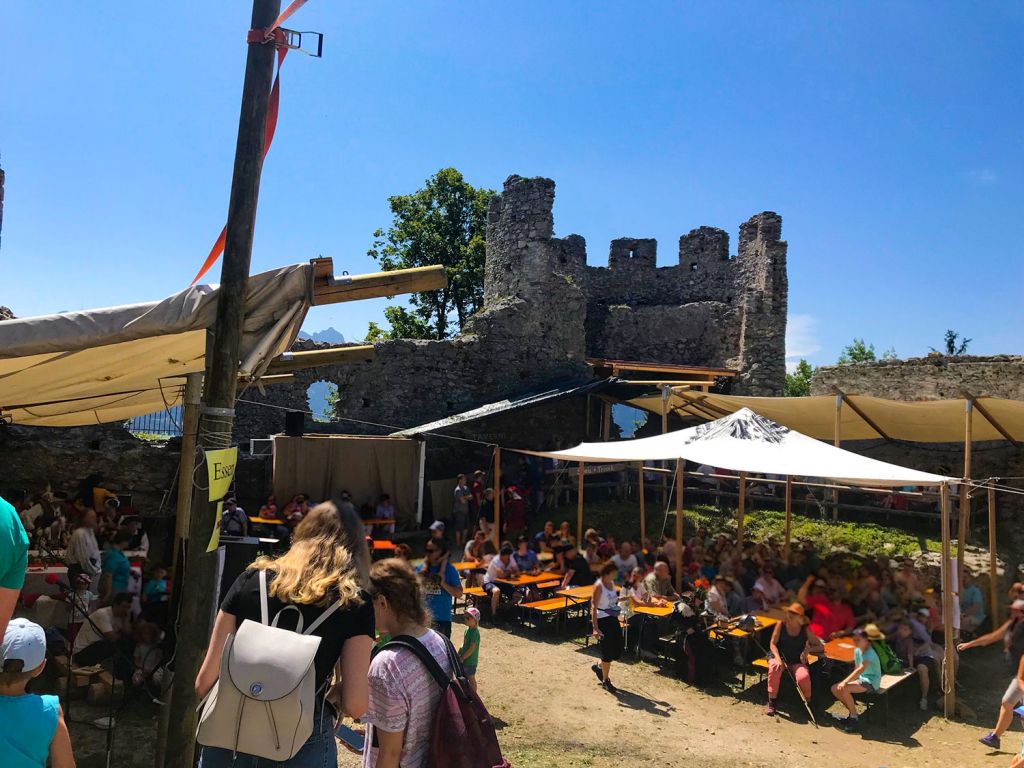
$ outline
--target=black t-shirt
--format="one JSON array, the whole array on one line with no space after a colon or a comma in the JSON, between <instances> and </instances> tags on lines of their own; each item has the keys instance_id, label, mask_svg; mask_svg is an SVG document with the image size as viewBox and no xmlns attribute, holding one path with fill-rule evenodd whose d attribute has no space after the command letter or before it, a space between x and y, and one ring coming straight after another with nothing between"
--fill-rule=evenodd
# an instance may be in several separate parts
<instances>
[{"instance_id":1,"label":"black t-shirt","mask_svg":"<svg viewBox=\"0 0 1024 768\"><path fill-rule=\"evenodd\" d=\"M315 657L316 683L318 689L329 677L347 639L364 635L374 638L375 618L372 603L368 595L362 593L363 602L359 605L351 604L338 609L312 633L322 639ZM221 610L236 617L239 626L244 619L260 622L261 618L258 571L246 569L234 582L221 604ZM296 605L302 615L305 628L313 623L325 609L315 605ZM268 621L272 623L274 618L287 604L268 593ZM294 611L289 610L282 615L277 625L282 628L292 630L296 628L298 618ZM268 570L268 590L274 574Z\"/></svg>"},{"instance_id":2,"label":"black t-shirt","mask_svg":"<svg viewBox=\"0 0 1024 768\"><path fill-rule=\"evenodd\" d=\"M566 559L565 563L566 571L571 570L574 572L569 582L570 586L589 586L594 584L597 578L591 571L588 563L582 555L578 554L572 559Z\"/></svg>"}]
</instances>

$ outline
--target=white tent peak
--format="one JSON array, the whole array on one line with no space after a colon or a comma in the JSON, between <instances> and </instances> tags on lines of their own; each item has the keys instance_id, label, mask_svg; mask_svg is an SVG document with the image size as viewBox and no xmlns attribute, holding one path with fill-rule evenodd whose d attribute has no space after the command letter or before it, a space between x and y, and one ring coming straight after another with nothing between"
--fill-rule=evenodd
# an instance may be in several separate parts
<instances>
[{"instance_id":1,"label":"white tent peak","mask_svg":"<svg viewBox=\"0 0 1024 768\"><path fill-rule=\"evenodd\" d=\"M693 429L694 435L687 440L688 444L701 440L709 440L721 437L729 437L742 440L750 440L776 444L781 443L791 431L789 428L760 415L748 408L742 408L734 413L714 421L702 424Z\"/></svg>"}]
</instances>

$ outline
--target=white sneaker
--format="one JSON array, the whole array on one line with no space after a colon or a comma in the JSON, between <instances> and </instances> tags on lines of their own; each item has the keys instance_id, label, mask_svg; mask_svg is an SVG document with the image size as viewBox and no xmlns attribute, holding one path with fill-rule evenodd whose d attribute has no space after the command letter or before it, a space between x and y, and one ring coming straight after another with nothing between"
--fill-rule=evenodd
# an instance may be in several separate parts
<instances>
[{"instance_id":1,"label":"white sneaker","mask_svg":"<svg viewBox=\"0 0 1024 768\"><path fill-rule=\"evenodd\" d=\"M928 702L927 697L922 697L919 702L919 706L921 711L928 711Z\"/></svg>"}]
</instances>

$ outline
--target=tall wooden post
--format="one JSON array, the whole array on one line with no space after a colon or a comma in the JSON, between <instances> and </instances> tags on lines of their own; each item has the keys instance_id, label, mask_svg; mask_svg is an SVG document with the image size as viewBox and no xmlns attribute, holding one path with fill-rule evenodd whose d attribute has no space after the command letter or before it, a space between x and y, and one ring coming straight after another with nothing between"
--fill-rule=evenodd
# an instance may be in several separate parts
<instances>
[{"instance_id":1,"label":"tall wooden post","mask_svg":"<svg viewBox=\"0 0 1024 768\"><path fill-rule=\"evenodd\" d=\"M494 482L494 500L493 504L494 514L494 527L492 533L496 550L500 549L501 539L501 509L502 499L501 476L501 451L500 447L495 447L494 456L495 465Z\"/></svg>"},{"instance_id":2,"label":"tall wooden post","mask_svg":"<svg viewBox=\"0 0 1024 768\"><path fill-rule=\"evenodd\" d=\"M199 433L203 449L228 447L231 441L245 303L264 150L266 122L276 49L271 45L249 44L246 64L216 316L212 337L206 347L207 368L200 419ZM181 591L180 626L188 629L179 634L175 654L176 662L169 706L169 724L163 764L168 768L191 768L194 764L197 697L193 686L210 636L216 589L217 553L207 553L202 539L211 532L216 521L216 509L205 490L195 489L192 500L185 574L176 574L175 587ZM250 28L263 30L271 25L280 12L280 0L254 0ZM205 459L199 472L205 473Z\"/></svg>"},{"instance_id":3,"label":"tall wooden post","mask_svg":"<svg viewBox=\"0 0 1024 768\"><path fill-rule=\"evenodd\" d=\"M952 590L949 487L944 482L940 487L942 550L942 610L944 630L944 664L946 672L945 682L947 689L944 694L944 715L947 719L953 716L955 709L955 696L954 647L952 616Z\"/></svg>"},{"instance_id":4,"label":"tall wooden post","mask_svg":"<svg viewBox=\"0 0 1024 768\"><path fill-rule=\"evenodd\" d=\"M788 561L791 549L791 522L792 500L792 476L787 475L785 486L785 537L783 554L784 560Z\"/></svg>"},{"instance_id":5,"label":"tall wooden post","mask_svg":"<svg viewBox=\"0 0 1024 768\"><path fill-rule=\"evenodd\" d=\"M607 442L610 438L611 428L612 406L611 402L603 401L602 418L602 440Z\"/></svg>"},{"instance_id":6,"label":"tall wooden post","mask_svg":"<svg viewBox=\"0 0 1024 768\"><path fill-rule=\"evenodd\" d=\"M578 479L577 520L577 546L583 546L583 516L584 494L584 462L580 461L578 464Z\"/></svg>"},{"instance_id":7,"label":"tall wooden post","mask_svg":"<svg viewBox=\"0 0 1024 768\"><path fill-rule=\"evenodd\" d=\"M684 460L677 457L675 474L676 496L675 532L676 546L675 581L676 592L680 593L682 589L684 537L683 526L683 518L684 514L683 507L684 500L683 471Z\"/></svg>"},{"instance_id":8,"label":"tall wooden post","mask_svg":"<svg viewBox=\"0 0 1024 768\"><path fill-rule=\"evenodd\" d=\"M739 476L737 523L737 546L742 549L744 538L744 530L746 491L746 473L742 471Z\"/></svg>"},{"instance_id":9,"label":"tall wooden post","mask_svg":"<svg viewBox=\"0 0 1024 768\"><path fill-rule=\"evenodd\" d=\"M662 392L661 434L666 434L668 430L668 418L669 400L671 392L671 388L667 385L663 385ZM668 500L668 483L667 474L663 474L661 477L662 496L661 503L663 514L667 514Z\"/></svg>"},{"instance_id":10,"label":"tall wooden post","mask_svg":"<svg viewBox=\"0 0 1024 768\"><path fill-rule=\"evenodd\" d=\"M202 373L187 374L183 397L181 449L177 487L175 536L172 562L177 568L181 541L188 538L192 493L193 477L196 461L196 448L203 380Z\"/></svg>"},{"instance_id":11,"label":"tall wooden post","mask_svg":"<svg viewBox=\"0 0 1024 768\"><path fill-rule=\"evenodd\" d=\"M962 594L963 590L964 561L970 520L970 480L972 472L973 412L973 402L972 398L965 398L965 427L963 479L959 489L958 542L957 547L958 569L958 594Z\"/></svg>"},{"instance_id":12,"label":"tall wooden post","mask_svg":"<svg viewBox=\"0 0 1024 768\"><path fill-rule=\"evenodd\" d=\"M998 574L996 525L996 502L995 489L990 486L987 490L988 514L988 532L990 577L990 614L993 627L998 626L1002 619L1002 613L1000 609Z\"/></svg>"},{"instance_id":13,"label":"tall wooden post","mask_svg":"<svg viewBox=\"0 0 1024 768\"><path fill-rule=\"evenodd\" d=\"M646 537L646 509L645 488L644 465L642 460L639 464L639 481L638 485L640 513L640 542L642 551L644 541Z\"/></svg>"},{"instance_id":14,"label":"tall wooden post","mask_svg":"<svg viewBox=\"0 0 1024 768\"><path fill-rule=\"evenodd\" d=\"M834 421L834 445L837 449L841 447L841 421L843 396L840 392L836 394ZM839 502L838 489L833 489L832 494L833 509L832 510L832 518L835 522L838 518Z\"/></svg>"}]
</instances>

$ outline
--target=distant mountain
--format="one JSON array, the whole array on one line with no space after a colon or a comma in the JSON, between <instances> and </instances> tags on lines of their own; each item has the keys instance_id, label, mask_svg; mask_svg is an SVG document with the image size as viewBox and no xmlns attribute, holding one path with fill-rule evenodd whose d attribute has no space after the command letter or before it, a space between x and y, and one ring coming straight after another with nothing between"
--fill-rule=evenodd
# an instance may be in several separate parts
<instances>
[{"instance_id":1,"label":"distant mountain","mask_svg":"<svg viewBox=\"0 0 1024 768\"><path fill-rule=\"evenodd\" d=\"M325 343L340 344L345 342L344 336L338 331L332 327L320 331L316 331L311 334L304 331L299 331L298 338L302 340L312 340L318 342Z\"/></svg>"}]
</instances>

